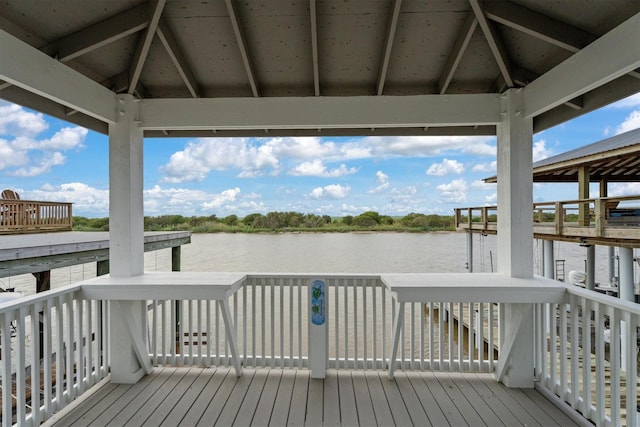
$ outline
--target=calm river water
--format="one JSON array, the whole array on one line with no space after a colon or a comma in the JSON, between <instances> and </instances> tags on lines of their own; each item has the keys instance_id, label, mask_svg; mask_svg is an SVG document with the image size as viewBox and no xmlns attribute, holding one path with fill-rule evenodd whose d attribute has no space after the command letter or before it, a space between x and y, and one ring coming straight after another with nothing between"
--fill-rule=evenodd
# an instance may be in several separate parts
<instances>
[{"instance_id":1,"label":"calm river water","mask_svg":"<svg viewBox=\"0 0 640 427\"><path fill-rule=\"evenodd\" d=\"M182 247L181 263L183 271L285 272L336 273L430 272L466 272L466 233L325 233L231 234L217 233L212 234L193 234L192 243ZM496 237L474 235L474 272L491 271L496 268ZM95 262L52 271L52 287L58 287L95 277ZM574 244L557 242L555 248L556 259L566 259L565 268L566 274L572 270L585 271L586 249ZM149 271L158 270L167 271L171 269L171 249L145 253L145 269ZM15 287L28 295L35 292L35 279L30 275L0 278L0 288ZM607 282L607 253L606 247L598 247L596 251L596 282ZM542 242L533 242L535 273L541 273L542 257L541 252Z\"/></svg>"}]
</instances>

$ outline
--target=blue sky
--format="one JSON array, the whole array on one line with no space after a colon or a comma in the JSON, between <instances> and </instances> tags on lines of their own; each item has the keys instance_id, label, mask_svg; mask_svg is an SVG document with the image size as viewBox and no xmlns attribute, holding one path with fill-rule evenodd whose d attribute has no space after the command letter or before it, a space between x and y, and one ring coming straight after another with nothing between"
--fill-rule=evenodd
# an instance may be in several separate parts
<instances>
[{"instance_id":1,"label":"blue sky","mask_svg":"<svg viewBox=\"0 0 640 427\"><path fill-rule=\"evenodd\" d=\"M144 147L145 215L180 214L187 216L215 214L220 217L235 214L241 217L253 212L292 211L340 216L353 215L372 210L388 215L405 215L411 212L450 215L455 208L496 204L496 184L483 184L482 179L495 174L496 137L331 137L326 138L205 138L145 139ZM16 189L23 199L74 202L74 215L93 217L108 217L108 137L0 100L0 187ZM640 127L640 93L607 107L534 135L533 154L537 160ZM576 199L578 186L571 184L535 184L534 199L540 201ZM617 184L610 187L610 195L639 194L640 188L635 184ZM591 191L597 195L597 185Z\"/></svg>"}]
</instances>

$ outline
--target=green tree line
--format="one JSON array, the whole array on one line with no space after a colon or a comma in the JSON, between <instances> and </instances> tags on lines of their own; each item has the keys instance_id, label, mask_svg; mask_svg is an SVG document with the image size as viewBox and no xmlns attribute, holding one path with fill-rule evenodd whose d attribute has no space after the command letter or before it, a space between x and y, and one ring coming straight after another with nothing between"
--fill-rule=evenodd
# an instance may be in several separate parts
<instances>
[{"instance_id":1,"label":"green tree line","mask_svg":"<svg viewBox=\"0 0 640 427\"><path fill-rule=\"evenodd\" d=\"M331 232L373 231L411 231L415 232L436 231L454 231L454 216L429 215L418 213L411 213L402 217L393 217L373 211L367 211L355 216L334 217L309 213L305 214L297 212L276 212L263 213L253 213L241 218L236 215L231 215L220 218L215 215L186 217L179 215L145 216L144 221L144 227L146 231L174 231L183 230L195 232L292 232L308 231ZM89 218L78 216L73 216L73 230L78 231L109 231L109 218Z\"/></svg>"}]
</instances>

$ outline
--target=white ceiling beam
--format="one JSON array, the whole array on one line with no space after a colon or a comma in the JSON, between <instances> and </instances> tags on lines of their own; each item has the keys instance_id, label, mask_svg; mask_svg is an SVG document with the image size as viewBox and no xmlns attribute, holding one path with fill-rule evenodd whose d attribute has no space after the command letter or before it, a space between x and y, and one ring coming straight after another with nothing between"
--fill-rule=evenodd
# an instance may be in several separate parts
<instances>
[{"instance_id":1,"label":"white ceiling beam","mask_svg":"<svg viewBox=\"0 0 640 427\"><path fill-rule=\"evenodd\" d=\"M377 85L377 95L382 95L383 93L385 83L391 54L395 37L398 20L399 18L402 0L394 0L393 9L390 16L387 28L385 43L378 76Z\"/></svg>"},{"instance_id":2,"label":"white ceiling beam","mask_svg":"<svg viewBox=\"0 0 640 427\"><path fill-rule=\"evenodd\" d=\"M557 106L626 74L640 66L640 13L638 13L537 79L524 88L525 96L526 116L535 117ZM640 91L640 81L637 89Z\"/></svg>"},{"instance_id":3,"label":"white ceiling beam","mask_svg":"<svg viewBox=\"0 0 640 427\"><path fill-rule=\"evenodd\" d=\"M129 70L129 82L128 93L133 94L136 88L146 60L165 5L166 0L154 0L155 5L153 6L149 24L144 34L139 37Z\"/></svg>"},{"instance_id":4,"label":"white ceiling beam","mask_svg":"<svg viewBox=\"0 0 640 427\"><path fill-rule=\"evenodd\" d=\"M495 125L500 121L500 94L479 94L475 95L373 96L352 97L254 98L160 99L144 99L140 101L140 126L146 130L240 130L269 129L329 129L336 128L359 129L384 128Z\"/></svg>"},{"instance_id":5,"label":"white ceiling beam","mask_svg":"<svg viewBox=\"0 0 640 427\"><path fill-rule=\"evenodd\" d=\"M162 43L170 57L178 72L190 93L193 98L200 97L200 91L198 83L192 71L192 69L187 62L172 33L165 21L161 19L158 27L156 31Z\"/></svg>"},{"instance_id":6,"label":"white ceiling beam","mask_svg":"<svg viewBox=\"0 0 640 427\"><path fill-rule=\"evenodd\" d=\"M440 77L438 86L440 94L444 94L447 90L449 85L469 43L474 32L477 27L478 21L473 12L469 12L458 35L458 37L452 49L449 57Z\"/></svg>"},{"instance_id":7,"label":"white ceiling beam","mask_svg":"<svg viewBox=\"0 0 640 427\"><path fill-rule=\"evenodd\" d=\"M62 62L66 62L125 37L140 31L149 25L150 18L149 13L149 8L147 4L143 4L85 28L47 45L40 49L48 54L55 57Z\"/></svg>"},{"instance_id":8,"label":"white ceiling beam","mask_svg":"<svg viewBox=\"0 0 640 427\"><path fill-rule=\"evenodd\" d=\"M319 66L318 45L317 22L317 17L316 0L310 0L310 16L311 36L312 58L313 72L314 88L314 92L315 96L320 96L319 75Z\"/></svg>"},{"instance_id":9,"label":"white ceiling beam","mask_svg":"<svg viewBox=\"0 0 640 427\"><path fill-rule=\"evenodd\" d=\"M0 79L43 97L60 103L69 108L74 109L105 122L112 123L117 122L116 105L116 95L101 85L61 63L4 31L0 31Z\"/></svg>"},{"instance_id":10,"label":"white ceiling beam","mask_svg":"<svg viewBox=\"0 0 640 427\"><path fill-rule=\"evenodd\" d=\"M239 22L238 15L233 0L225 0L226 5L239 49L253 96L258 97L260 96L257 84L257 80L255 76L255 72L248 52L247 46L243 32Z\"/></svg>"},{"instance_id":11,"label":"white ceiling beam","mask_svg":"<svg viewBox=\"0 0 640 427\"><path fill-rule=\"evenodd\" d=\"M487 18L478 0L469 0L470 4L475 15L482 30L486 40L491 50L503 77L508 87L513 87L514 85L511 73L511 66L508 54L500 37L493 24L487 20Z\"/></svg>"}]
</instances>

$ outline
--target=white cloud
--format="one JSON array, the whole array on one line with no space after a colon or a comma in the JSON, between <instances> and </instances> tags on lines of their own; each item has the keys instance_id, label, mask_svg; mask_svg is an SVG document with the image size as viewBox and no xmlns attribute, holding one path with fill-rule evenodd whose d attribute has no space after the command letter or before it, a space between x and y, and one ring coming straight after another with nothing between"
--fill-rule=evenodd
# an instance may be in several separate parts
<instances>
[{"instance_id":1,"label":"white cloud","mask_svg":"<svg viewBox=\"0 0 640 427\"><path fill-rule=\"evenodd\" d=\"M42 114L29 112L25 110L19 105L9 103L4 101L0 101L0 135L9 135L17 137L32 137L46 130L48 126Z\"/></svg>"},{"instance_id":2,"label":"white cloud","mask_svg":"<svg viewBox=\"0 0 640 427\"><path fill-rule=\"evenodd\" d=\"M540 140L533 143L533 162L535 162L546 158L553 154L553 152L546 148L546 140Z\"/></svg>"},{"instance_id":3,"label":"white cloud","mask_svg":"<svg viewBox=\"0 0 640 427\"><path fill-rule=\"evenodd\" d=\"M354 167L349 168L344 164L342 164L337 168L329 170L322 160L316 159L315 160L302 163L297 166L290 171L289 172L290 175L299 176L333 177L339 177L356 173L359 169Z\"/></svg>"},{"instance_id":4,"label":"white cloud","mask_svg":"<svg viewBox=\"0 0 640 427\"><path fill-rule=\"evenodd\" d=\"M466 201L466 195L468 188L467 182L464 178L460 178L452 181L449 183L439 185L435 188L439 191L442 198L445 202L462 203Z\"/></svg>"},{"instance_id":5,"label":"white cloud","mask_svg":"<svg viewBox=\"0 0 640 427\"><path fill-rule=\"evenodd\" d=\"M496 189L496 184L494 183L487 183L481 180L476 180L471 183L471 188L484 191L495 191Z\"/></svg>"},{"instance_id":6,"label":"white cloud","mask_svg":"<svg viewBox=\"0 0 640 427\"><path fill-rule=\"evenodd\" d=\"M634 108L640 105L640 93L638 93L633 95L616 102L605 108L615 108L613 109L622 108Z\"/></svg>"},{"instance_id":7,"label":"white cloud","mask_svg":"<svg viewBox=\"0 0 640 427\"><path fill-rule=\"evenodd\" d=\"M461 175L464 171L464 165L456 160L451 160L444 158L441 163L434 163L430 165L426 172L426 175L435 176L444 176L450 174L454 174Z\"/></svg>"},{"instance_id":8,"label":"white cloud","mask_svg":"<svg viewBox=\"0 0 640 427\"><path fill-rule=\"evenodd\" d=\"M82 147L88 133L86 129L78 127L66 127L59 130L50 138L42 138L38 136L49 127L42 114L28 112L20 106L0 101L0 135L5 135L9 137L0 139L0 170L6 170L7 174L15 176L31 177L43 174L52 170L55 166L59 166L65 163L65 155L61 152Z\"/></svg>"},{"instance_id":9,"label":"white cloud","mask_svg":"<svg viewBox=\"0 0 640 427\"><path fill-rule=\"evenodd\" d=\"M68 202L73 203L73 210L74 214L86 216L107 216L109 204L109 191L106 189L98 189L79 182L72 182L55 186L48 184L43 185L40 189L21 194L21 197L25 199L49 201Z\"/></svg>"},{"instance_id":10,"label":"white cloud","mask_svg":"<svg viewBox=\"0 0 640 427\"><path fill-rule=\"evenodd\" d=\"M215 196L211 201L203 203L202 206L205 209L217 209L225 205L236 201L237 197L240 193L240 190L237 186L236 188L224 190L223 192Z\"/></svg>"},{"instance_id":11,"label":"white cloud","mask_svg":"<svg viewBox=\"0 0 640 427\"><path fill-rule=\"evenodd\" d=\"M37 164L22 168L20 168L14 171L10 172L11 175L23 177L32 177L40 175L49 171L54 167L64 164L66 159L62 153L56 152L47 157L41 158Z\"/></svg>"},{"instance_id":12,"label":"white cloud","mask_svg":"<svg viewBox=\"0 0 640 427\"><path fill-rule=\"evenodd\" d=\"M342 199L346 198L349 194L351 189L349 186L344 186L337 184L322 187L318 187L312 190L308 196L312 199Z\"/></svg>"},{"instance_id":13,"label":"white cloud","mask_svg":"<svg viewBox=\"0 0 640 427\"><path fill-rule=\"evenodd\" d=\"M376 174L376 182L377 186L369 191L368 193L371 194L377 194L382 192L388 188L390 184L388 175L381 171L377 171Z\"/></svg>"},{"instance_id":14,"label":"white cloud","mask_svg":"<svg viewBox=\"0 0 640 427\"><path fill-rule=\"evenodd\" d=\"M640 183L636 182L632 183L609 183L609 197L620 197L630 195L636 195L640 193Z\"/></svg>"},{"instance_id":15,"label":"white cloud","mask_svg":"<svg viewBox=\"0 0 640 427\"><path fill-rule=\"evenodd\" d=\"M493 161L489 163L484 163L476 164L472 169L473 172L491 173L495 173L497 170L497 161Z\"/></svg>"},{"instance_id":16,"label":"white cloud","mask_svg":"<svg viewBox=\"0 0 640 427\"><path fill-rule=\"evenodd\" d=\"M485 197L485 203L490 205L494 205L497 204L497 193L493 193Z\"/></svg>"},{"instance_id":17,"label":"white cloud","mask_svg":"<svg viewBox=\"0 0 640 427\"><path fill-rule=\"evenodd\" d=\"M380 157L391 156L433 156L440 155L445 152L456 151L462 151L470 154L495 155L495 148L489 145L489 141L495 141L495 137L489 136L443 136L401 137L376 137L364 137L362 142L371 146L373 154Z\"/></svg>"},{"instance_id":18,"label":"white cloud","mask_svg":"<svg viewBox=\"0 0 640 427\"><path fill-rule=\"evenodd\" d=\"M640 128L640 110L635 110L628 115L623 122L617 127L616 134L624 133L625 132Z\"/></svg>"}]
</instances>

